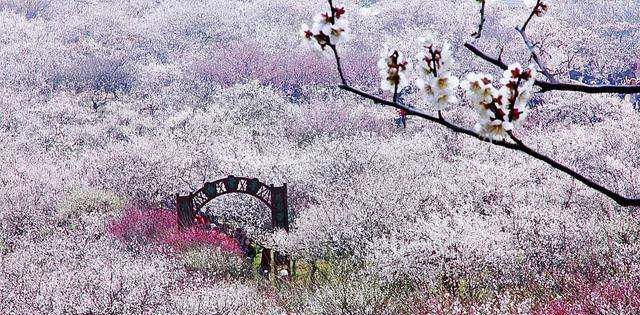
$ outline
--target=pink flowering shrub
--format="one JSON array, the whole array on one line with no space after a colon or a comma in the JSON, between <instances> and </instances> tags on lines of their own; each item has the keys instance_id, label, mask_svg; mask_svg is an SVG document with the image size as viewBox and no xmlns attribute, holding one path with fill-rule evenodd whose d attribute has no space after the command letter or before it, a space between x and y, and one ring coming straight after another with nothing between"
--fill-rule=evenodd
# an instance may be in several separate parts
<instances>
[{"instance_id":1,"label":"pink flowering shrub","mask_svg":"<svg viewBox=\"0 0 640 315\"><path fill-rule=\"evenodd\" d=\"M593 281L582 275L577 274L552 277L557 283L556 289L533 286L528 287L524 290L519 289L494 292L498 294L475 298L465 297L461 294L452 294L440 291L418 290L410 299L410 314L521 314L554 315L621 314L640 314L640 288L636 281L614 277L610 277L601 281Z\"/></svg>"},{"instance_id":2,"label":"pink flowering shrub","mask_svg":"<svg viewBox=\"0 0 640 315\"><path fill-rule=\"evenodd\" d=\"M295 136L303 139L307 139L324 135L341 135L348 136L355 131L368 132L382 136L389 136L394 129L392 123L393 113L372 113L365 107L353 107L348 109L346 104L339 103L337 99L334 104L326 105L321 105L314 102L308 105L304 104L300 106L300 112L299 119L292 121L285 127L288 133Z\"/></svg>"},{"instance_id":3,"label":"pink flowering shrub","mask_svg":"<svg viewBox=\"0 0 640 315\"><path fill-rule=\"evenodd\" d=\"M536 314L553 315L576 314L636 314L640 313L640 287L638 283L633 281L614 279L610 279L600 282L593 282L585 280L583 276L576 276L565 284L565 292L562 297L549 302L548 304L542 306L537 310Z\"/></svg>"},{"instance_id":4,"label":"pink flowering shrub","mask_svg":"<svg viewBox=\"0 0 640 315\"><path fill-rule=\"evenodd\" d=\"M333 84L337 77L332 67L334 62L328 58L323 58L309 54L304 51L294 51L284 55L281 51L267 50L257 43L250 41L232 43L226 47L221 47L211 52L209 56L195 61L192 65L191 70L196 77L208 82L215 82L227 87L250 80L256 80L262 84L271 86L287 93L292 93L304 85ZM359 53L352 53L345 61L345 69L354 75L349 78L360 84L371 83L372 78L375 78L376 70L371 61L375 58L373 54Z\"/></svg>"},{"instance_id":5,"label":"pink flowering shrub","mask_svg":"<svg viewBox=\"0 0 640 315\"><path fill-rule=\"evenodd\" d=\"M215 246L227 252L237 253L241 252L239 245L234 239L217 230L212 230L208 231L197 227L183 231L175 230L167 236L163 241L175 249L181 251L197 245L202 246Z\"/></svg>"},{"instance_id":6,"label":"pink flowering shrub","mask_svg":"<svg viewBox=\"0 0 640 315\"><path fill-rule=\"evenodd\" d=\"M109 231L113 236L130 245L145 246L147 245L164 247L165 246L175 251L183 251L192 247L205 246L217 247L224 252L237 254L241 252L239 244L232 238L224 234L217 230L204 230L200 225L190 229L181 229L178 225L176 215L174 212L162 209L142 209L135 207L129 207L120 218L112 222L109 226Z\"/></svg>"}]
</instances>

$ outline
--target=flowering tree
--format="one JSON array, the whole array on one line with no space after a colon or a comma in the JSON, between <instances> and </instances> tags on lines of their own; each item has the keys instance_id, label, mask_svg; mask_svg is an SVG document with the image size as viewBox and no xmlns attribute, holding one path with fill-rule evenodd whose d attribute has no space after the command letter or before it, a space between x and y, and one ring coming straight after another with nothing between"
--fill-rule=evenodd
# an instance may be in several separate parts
<instances>
[{"instance_id":1,"label":"flowering tree","mask_svg":"<svg viewBox=\"0 0 640 315\"><path fill-rule=\"evenodd\" d=\"M627 198L597 183L562 164L524 144L514 133L515 128L520 127L527 116L527 106L532 97L534 85L540 87L540 92L558 91L574 91L588 93L640 93L640 86L595 86L559 83L538 55L526 32L526 28L535 16L541 16L548 10L548 6L543 0L536 0L531 13L522 26L517 29L530 52L540 71L549 81L536 80L538 70L533 66L524 68L519 64L506 65L502 60L489 57L470 44L464 44L471 52L504 70L503 78L499 80L501 87L495 87L493 78L489 75L470 73L462 86L466 89L470 101L478 111L479 121L473 130L466 129L445 119L443 112L445 105L457 103L456 90L459 80L449 72L450 65L454 62L449 44L438 42L431 33L426 37L420 38L421 50L416 57L418 64L418 77L416 84L426 97L427 102L437 104L437 117L422 110L397 103L398 93L409 84L410 63L404 55L396 50L383 49L378 65L382 79L381 90L393 92L392 102L349 86L345 77L337 47L349 39L348 23L345 17L345 8L336 6L329 0L330 11L326 11L316 16L312 28L303 24L302 33L304 41L317 51L331 50L335 58L341 82L340 88L378 103L400 109L408 115L420 117L439 124L457 133L461 133L500 146L522 152L544 162L602 193L622 206L640 206L640 199ZM485 1L481 0L481 21L475 36L480 39L485 19Z\"/></svg>"}]
</instances>

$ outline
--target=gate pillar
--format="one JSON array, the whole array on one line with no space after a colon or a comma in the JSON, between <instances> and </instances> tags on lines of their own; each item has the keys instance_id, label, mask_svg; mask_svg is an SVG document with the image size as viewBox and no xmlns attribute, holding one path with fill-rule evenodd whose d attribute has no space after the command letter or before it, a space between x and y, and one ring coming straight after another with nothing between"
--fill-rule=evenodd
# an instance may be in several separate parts
<instances>
[{"instance_id":1,"label":"gate pillar","mask_svg":"<svg viewBox=\"0 0 640 315\"><path fill-rule=\"evenodd\" d=\"M193 225L195 216L195 212L193 206L193 201L191 196L182 196L176 195L176 206L178 214L178 223L181 228L187 228Z\"/></svg>"}]
</instances>

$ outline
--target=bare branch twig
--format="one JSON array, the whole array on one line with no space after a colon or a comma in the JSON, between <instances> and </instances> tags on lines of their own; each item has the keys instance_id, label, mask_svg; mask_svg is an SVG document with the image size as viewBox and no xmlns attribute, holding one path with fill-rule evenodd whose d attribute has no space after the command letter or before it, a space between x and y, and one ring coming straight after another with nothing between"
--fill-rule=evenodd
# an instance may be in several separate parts
<instances>
[{"instance_id":1,"label":"bare branch twig","mask_svg":"<svg viewBox=\"0 0 640 315\"><path fill-rule=\"evenodd\" d=\"M640 85L592 85L563 83L553 83L536 79L535 85L541 88L541 92L558 91L570 91L581 92L591 94L611 93L622 94L635 94L640 93ZM474 46L466 42L464 46L478 57L504 70L508 69L508 66L501 60L492 57L484 53Z\"/></svg>"},{"instance_id":2,"label":"bare branch twig","mask_svg":"<svg viewBox=\"0 0 640 315\"><path fill-rule=\"evenodd\" d=\"M335 45L333 44L329 44L328 46L332 49L336 62L337 68L341 82L345 85L347 84L346 78L345 78L341 64L341 61Z\"/></svg>"},{"instance_id":3,"label":"bare branch twig","mask_svg":"<svg viewBox=\"0 0 640 315\"><path fill-rule=\"evenodd\" d=\"M478 26L478 30L471 35L477 39L481 37L485 21L485 12L486 0L480 0L481 4L480 15L480 21Z\"/></svg>"},{"instance_id":4,"label":"bare branch twig","mask_svg":"<svg viewBox=\"0 0 640 315\"><path fill-rule=\"evenodd\" d=\"M557 79L551 74L546 64L538 55L535 50L535 45L533 45L527 35L523 29L515 28L521 36L526 46L530 52L533 59L536 63L540 69L540 72L546 76L552 83L558 83Z\"/></svg>"},{"instance_id":5,"label":"bare branch twig","mask_svg":"<svg viewBox=\"0 0 640 315\"><path fill-rule=\"evenodd\" d=\"M528 18L525 22L521 28L516 27L516 29L521 36L527 48L530 52L533 59L540 68L540 72L544 75L549 79L551 83L558 83L557 79L551 74L546 64L538 55L535 50L535 46L529 39L526 33L526 28L535 15L543 12L543 8L540 6L543 6L542 0L537 0L536 4Z\"/></svg>"},{"instance_id":6,"label":"bare branch twig","mask_svg":"<svg viewBox=\"0 0 640 315\"><path fill-rule=\"evenodd\" d=\"M536 4L535 4L534 8L529 16L523 25L521 29L523 33L525 31L528 25L533 18L536 13L536 12L542 1L541 0L537 0Z\"/></svg>"}]
</instances>

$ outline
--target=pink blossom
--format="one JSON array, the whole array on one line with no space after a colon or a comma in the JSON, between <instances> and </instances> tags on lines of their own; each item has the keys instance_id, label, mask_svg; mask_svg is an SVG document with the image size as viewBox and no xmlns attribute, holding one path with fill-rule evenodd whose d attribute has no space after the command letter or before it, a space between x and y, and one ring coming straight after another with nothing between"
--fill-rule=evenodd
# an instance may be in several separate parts
<instances>
[{"instance_id":1,"label":"pink blossom","mask_svg":"<svg viewBox=\"0 0 640 315\"><path fill-rule=\"evenodd\" d=\"M262 84L269 85L286 92L292 93L304 85L331 84L339 81L335 72L333 61L327 58L319 58L306 52L297 50L285 52L268 50L256 42L250 41L232 43L225 47L221 47L213 51L204 58L195 60L190 69L196 76L203 80L217 83L227 87L239 83L256 80ZM345 70L352 74L348 78L358 83L365 83L375 76L375 67L370 65L373 55L365 53L352 53L344 60Z\"/></svg>"}]
</instances>

